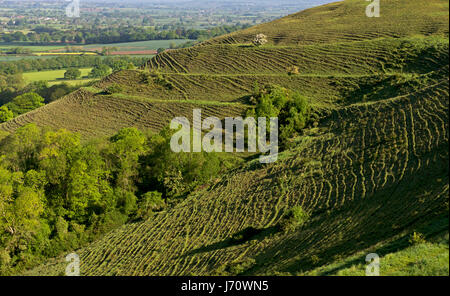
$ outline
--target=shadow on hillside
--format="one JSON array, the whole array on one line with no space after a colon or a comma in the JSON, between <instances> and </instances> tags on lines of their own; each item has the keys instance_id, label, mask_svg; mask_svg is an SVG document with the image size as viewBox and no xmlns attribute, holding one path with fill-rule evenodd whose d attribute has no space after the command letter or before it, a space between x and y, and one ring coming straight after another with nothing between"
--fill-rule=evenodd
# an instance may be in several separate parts
<instances>
[{"instance_id":1,"label":"shadow on hillside","mask_svg":"<svg viewBox=\"0 0 450 296\"><path fill-rule=\"evenodd\" d=\"M417 229L420 233L426 234L427 240L432 239L448 230L448 215L443 218L439 218L431 221L430 224L422 226ZM401 251L411 246L410 235L405 235L397 239L380 248L376 249L376 254L382 258L389 254ZM366 262L365 259L366 255L358 257L343 264L320 274L322 276L329 276L337 273L338 271L343 270L362 263L362 262Z\"/></svg>"},{"instance_id":2,"label":"shadow on hillside","mask_svg":"<svg viewBox=\"0 0 450 296\"><path fill-rule=\"evenodd\" d=\"M410 245L408 241L410 237L404 236L400 238L379 249L376 250L376 254L382 257L390 253L400 251L406 248ZM359 264L362 262L366 262L365 259L365 255L363 255L347 262L337 267L324 272L319 275L324 276L329 276L334 274L341 270L346 269Z\"/></svg>"},{"instance_id":3,"label":"shadow on hillside","mask_svg":"<svg viewBox=\"0 0 450 296\"><path fill-rule=\"evenodd\" d=\"M426 214L420 215L415 214L419 208L409 208L404 206L411 196L420 196L421 192L425 192L434 185L433 183L417 192L417 184L424 184L420 181L423 177L419 174L415 174L411 179L402 181L400 185L395 186L393 191L389 189L381 190L369 199L353 201L342 207L335 210L333 217L324 213L318 216L316 220L311 222L309 229L304 229L298 236L290 238L262 252L254 258L258 264L254 265L246 274L255 274L266 268L270 262L282 261L297 256L294 260L283 265L278 271L292 275L309 271L324 266L334 263L340 264L329 270L318 270L318 275L324 276L336 274L340 270L352 267L365 262L366 254L353 258L349 261L343 260L359 252L373 252L384 258L386 254L398 252L410 246L410 237L413 232L418 232L424 235L426 240L435 239L444 232L448 230L448 213L442 205L443 198L434 200L436 204L435 217L431 221ZM337 233L337 239L329 240L329 244L321 248L317 248L317 242L323 239L327 234L321 229L320 225L336 228L342 219L351 215L354 219L351 228L339 238L342 232ZM370 225L375 222L376 227L366 228L365 224ZM357 224L355 215L350 213L360 213ZM303 251L300 251L292 246L301 246ZM392 198L403 195L404 199ZM424 208L431 206L419 204ZM388 219L392 217L399 217L396 219ZM314 254L308 250L315 250ZM431 177L427 179L438 180ZM315 261L311 255L315 255ZM284 250L281 254L279 250Z\"/></svg>"},{"instance_id":4,"label":"shadow on hillside","mask_svg":"<svg viewBox=\"0 0 450 296\"><path fill-rule=\"evenodd\" d=\"M222 241L209 245L199 248L193 250L182 255L184 257L202 253L204 253L226 248L239 245L252 240L256 240L261 241L265 238L272 235L276 234L279 230L277 226L273 226L267 228L259 229L252 227L248 227L243 230L232 235L232 237Z\"/></svg>"},{"instance_id":5,"label":"shadow on hillside","mask_svg":"<svg viewBox=\"0 0 450 296\"><path fill-rule=\"evenodd\" d=\"M238 98L230 102L235 103L239 103L249 105L255 105L255 101L253 101L252 97L254 97L250 94ZM245 115L244 113L243 115Z\"/></svg>"}]
</instances>

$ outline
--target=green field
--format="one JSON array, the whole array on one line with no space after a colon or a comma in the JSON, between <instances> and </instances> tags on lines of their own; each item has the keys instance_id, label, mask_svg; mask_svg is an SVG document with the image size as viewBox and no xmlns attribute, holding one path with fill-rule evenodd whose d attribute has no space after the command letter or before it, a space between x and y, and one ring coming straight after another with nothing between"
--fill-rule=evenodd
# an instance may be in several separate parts
<instances>
[{"instance_id":1,"label":"green field","mask_svg":"<svg viewBox=\"0 0 450 296\"><path fill-rule=\"evenodd\" d=\"M179 45L187 42L191 40L179 39L174 40L155 40L123 43L103 44L77 45L70 45L87 51L97 49L101 50L102 47L116 47L120 50L127 51L152 50L156 50L159 48L169 48L172 43ZM58 50L64 50L66 47L66 45L29 45L26 43L2 44L0 42L0 51L20 47L29 48L33 53L42 52L46 52Z\"/></svg>"},{"instance_id":2,"label":"green field","mask_svg":"<svg viewBox=\"0 0 450 296\"><path fill-rule=\"evenodd\" d=\"M7 55L4 55L0 56L0 62L16 61L26 59L41 59L54 58L54 56L21 56Z\"/></svg>"},{"instance_id":3,"label":"green field","mask_svg":"<svg viewBox=\"0 0 450 296\"><path fill-rule=\"evenodd\" d=\"M22 74L24 78L27 83L38 81L44 81L55 82L59 81L64 82L69 82L65 80L64 79L64 74L67 70L49 70L51 71L30 72ZM81 73L81 78L85 77L89 74L92 69L93 68L81 68L83 69L79 69L82 74ZM86 81L86 79L83 80L79 79L81 80L72 81L72 83L78 81L83 82L81 81Z\"/></svg>"},{"instance_id":4,"label":"green field","mask_svg":"<svg viewBox=\"0 0 450 296\"><path fill-rule=\"evenodd\" d=\"M298 92L307 98L314 116L311 123L294 139L291 146L280 153L276 163L264 164L250 157L237 167L198 187L172 206L156 212L148 219L125 224L75 252L80 256L81 274L89 276L260 275L364 275L366 255L374 252L380 255L383 275L448 275L449 127L449 24L448 1L436 0L384 0L382 18L367 18L364 13L365 1L349 0L309 9L273 22L213 39L195 47L164 52L153 58L141 69L118 71L61 99L0 125L0 130L11 133L28 123L80 133L84 140L113 136L120 128L131 127L159 132L175 117L182 116L192 119L192 109L202 108L203 117L214 116L219 118L245 116L247 110L254 107L252 100L254 89L267 84L275 84ZM28 275L62 275L67 264L63 254L25 272ZM310 217L293 231L283 231L281 227L286 215L299 205ZM267 35L269 44L257 47L250 42L259 32ZM422 240L410 240L414 233L420 233ZM57 79L59 74L44 74L48 78ZM113 94L106 92L113 86L118 90ZM40 79L40 72L28 79ZM288 70L295 66L299 73Z\"/></svg>"}]
</instances>

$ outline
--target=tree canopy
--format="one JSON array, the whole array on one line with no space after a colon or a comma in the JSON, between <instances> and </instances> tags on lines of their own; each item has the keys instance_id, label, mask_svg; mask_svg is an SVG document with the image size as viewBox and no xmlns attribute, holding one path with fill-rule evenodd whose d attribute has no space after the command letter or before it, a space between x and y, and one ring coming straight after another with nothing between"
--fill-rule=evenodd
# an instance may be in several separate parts
<instances>
[{"instance_id":1,"label":"tree canopy","mask_svg":"<svg viewBox=\"0 0 450 296\"><path fill-rule=\"evenodd\" d=\"M72 69L68 69L64 74L64 79L73 80L74 80L80 77L81 76L81 72L80 70L75 68L70 68Z\"/></svg>"},{"instance_id":2,"label":"tree canopy","mask_svg":"<svg viewBox=\"0 0 450 296\"><path fill-rule=\"evenodd\" d=\"M7 106L1 106L0 109L0 123L10 121L14 116L13 112L9 110Z\"/></svg>"},{"instance_id":3,"label":"tree canopy","mask_svg":"<svg viewBox=\"0 0 450 296\"><path fill-rule=\"evenodd\" d=\"M109 139L97 139L87 142L82 142L79 135L65 130L51 130L38 127L34 124L29 124L18 129L15 133L0 138L0 150L3 154L0 160L0 250L6 250L0 256L0 274L7 274L8 270L28 267L34 258L58 255L62 250L77 248L102 233L120 225L131 219L150 219L155 211L159 211L187 194L198 186L206 184L220 172L235 161L234 156L200 153L175 153L168 149L172 132L167 128L157 134L139 131L135 128L124 128Z\"/></svg>"},{"instance_id":4,"label":"tree canopy","mask_svg":"<svg viewBox=\"0 0 450 296\"><path fill-rule=\"evenodd\" d=\"M43 98L39 95L38 94L33 92L29 92L22 95L20 95L14 98L11 102L6 104L6 107L13 112L14 116L18 116L18 115L26 113L40 107L44 105L44 98Z\"/></svg>"}]
</instances>

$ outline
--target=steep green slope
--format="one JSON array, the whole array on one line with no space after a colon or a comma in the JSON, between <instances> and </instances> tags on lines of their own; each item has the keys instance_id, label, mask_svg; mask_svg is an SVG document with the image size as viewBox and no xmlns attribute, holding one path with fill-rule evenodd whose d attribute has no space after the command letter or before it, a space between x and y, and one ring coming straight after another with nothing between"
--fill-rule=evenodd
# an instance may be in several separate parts
<instances>
[{"instance_id":1,"label":"steep green slope","mask_svg":"<svg viewBox=\"0 0 450 296\"><path fill-rule=\"evenodd\" d=\"M252 274L272 274L278 272L300 272L367 248L380 242L392 240L402 234L408 234L435 217L444 216L448 209L448 79L408 95L387 100L380 103L352 105L332 113L318 129L310 130L311 134L300 139L296 148L283 154L279 161L271 165L261 165L256 161L226 176L206 190L198 192L170 211L162 213L143 223L131 224L111 233L89 247L80 251L83 275L139 275L222 274L237 264L249 263L243 271ZM295 205L301 205L312 214L312 218L299 230L293 233L278 233L274 229L284 212ZM230 243L231 236L249 227L260 230L259 234L238 245ZM42 267L33 272L56 274L61 272L64 262L59 264Z\"/></svg>"},{"instance_id":2,"label":"steep green slope","mask_svg":"<svg viewBox=\"0 0 450 296\"><path fill-rule=\"evenodd\" d=\"M59 100L21 116L1 125L0 129L13 133L18 128L29 123L34 123L41 127L48 126L55 129L64 128L70 131L79 133L86 138L114 135L118 130L127 127L134 127L159 131L168 124L172 118L179 116L192 117L192 109L201 108L206 116L216 116L221 117L241 115L246 108L241 104L228 104L219 102L177 101L169 101L150 98L146 96L134 96L117 94L109 95L100 94L101 90L93 88L83 88Z\"/></svg>"},{"instance_id":3,"label":"steep green slope","mask_svg":"<svg viewBox=\"0 0 450 296\"><path fill-rule=\"evenodd\" d=\"M268 45L260 47L237 45L219 45L197 46L180 50L166 52L149 61L148 68L166 73L233 74L259 75L264 74L288 74L288 67L297 66L301 75L334 76L379 74L397 71L423 73L427 72L439 65L443 65L448 56L448 38L434 35L427 37L423 36L398 38L386 38L364 41L357 41L341 43L292 46L272 46Z\"/></svg>"}]
</instances>

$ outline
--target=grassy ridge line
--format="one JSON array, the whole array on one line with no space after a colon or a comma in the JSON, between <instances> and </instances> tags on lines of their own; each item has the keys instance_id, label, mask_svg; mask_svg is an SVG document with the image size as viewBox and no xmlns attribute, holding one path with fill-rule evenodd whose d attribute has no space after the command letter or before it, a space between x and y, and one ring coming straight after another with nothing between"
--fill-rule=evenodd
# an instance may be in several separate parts
<instances>
[{"instance_id":1,"label":"grassy ridge line","mask_svg":"<svg viewBox=\"0 0 450 296\"><path fill-rule=\"evenodd\" d=\"M119 130L126 127L136 127L140 129L148 129L154 131L158 131L165 127L175 117L183 116L192 120L192 110L200 107L205 117L213 116L221 118L228 117L234 117L242 115L246 107L240 104L196 104L192 102L149 102L144 99L132 99L127 96L121 97L95 95L88 91L81 89L61 99L22 115L0 125L0 131L13 132L18 128L29 123L35 123L39 126L45 126L57 129L64 128L70 131L80 133L84 139L88 139L98 137L111 136Z\"/></svg>"},{"instance_id":2,"label":"grassy ridge line","mask_svg":"<svg viewBox=\"0 0 450 296\"><path fill-rule=\"evenodd\" d=\"M263 73L265 74L257 73L226 73L222 74L216 73L183 73L163 72L159 72L163 75L172 76L191 76L195 77L197 76L220 77L291 77L291 75L284 73ZM380 75L378 74L345 74L341 73L337 74L312 74L299 73L292 76L298 77L325 78L352 78L375 77ZM393 72L390 73L383 73L383 75L390 76L398 75L407 76L409 73Z\"/></svg>"},{"instance_id":3,"label":"grassy ridge line","mask_svg":"<svg viewBox=\"0 0 450 296\"><path fill-rule=\"evenodd\" d=\"M236 75L228 73L215 75L201 75L165 74L169 81L181 87L175 87L172 91L158 85L145 85L141 80L141 71L128 70L115 73L109 76L102 81L95 84L99 89L103 89L112 83L117 83L123 86L127 86L126 96L122 97L125 101L127 96L137 96L134 98L143 101L142 97L149 98L165 98L169 101L185 102L187 98L195 98L192 103L208 105L207 101L218 102L222 101L233 103L237 107L245 107L238 104L245 102L239 99L251 93L255 83L263 84L270 83L279 84L300 92L311 99L311 104L320 109L333 109L340 106L351 104L362 99L361 86L375 89L380 87L380 83L387 79L381 77L394 77L395 74L390 73L379 75L351 74L338 77L329 74L321 76L314 75L308 76L296 75L290 76L286 74L276 75ZM76 130L81 129L86 134L95 135L95 125L81 127L82 118L75 118L78 127ZM399 95L409 93L408 89L390 87L392 92L397 91L395 95L387 93L379 98L383 99ZM13 122L17 124L6 124L9 131L11 126L18 126L27 122L36 114L25 115L26 120L18 119ZM448 61L448 52L441 55L439 50L439 58ZM410 73L399 75L407 78ZM212 106L219 103L209 103ZM66 110L65 105L60 110ZM162 102L155 99L155 103ZM42 109L43 113L49 109ZM429 82L424 81L424 83L433 84ZM55 126L61 125L55 122ZM74 107L78 108L79 103ZM443 44L439 40L438 44ZM216 90L220 88L220 93ZM418 58L412 57L413 60Z\"/></svg>"},{"instance_id":4,"label":"grassy ridge line","mask_svg":"<svg viewBox=\"0 0 450 296\"><path fill-rule=\"evenodd\" d=\"M245 97L253 93L255 85L276 84L282 85L290 89L298 91L309 98L311 104L320 109L331 109L361 101L367 101L364 97L370 95L367 100L378 100L385 99L408 93L427 84L432 84L440 77L446 77L449 70L444 68L440 70L418 75L414 74L393 72L383 74L343 75L339 77L331 75L309 75L267 74L258 75L246 74L209 74L205 75L200 73L160 73L167 81L176 83L183 86L184 90L176 89L168 90L157 85L148 85L139 80L139 71L125 71L117 72L95 85L99 89L105 89L114 84L118 84L124 87L123 93L130 95L144 96L152 98L164 98L168 100L186 100L185 97L201 101L243 102L247 103ZM216 90L220 88L220 93Z\"/></svg>"},{"instance_id":5,"label":"grassy ridge line","mask_svg":"<svg viewBox=\"0 0 450 296\"><path fill-rule=\"evenodd\" d=\"M361 106L366 107L370 105L383 104L387 104L391 102L400 101L413 95L419 94L424 92L425 91L435 89L435 88L440 86L444 83L449 83L449 79L447 77L429 85L425 86L422 88L409 93L386 99L385 99L381 101L359 102L352 104L348 105L342 109Z\"/></svg>"},{"instance_id":6,"label":"grassy ridge line","mask_svg":"<svg viewBox=\"0 0 450 296\"><path fill-rule=\"evenodd\" d=\"M64 70L59 70L39 71L29 72L23 73L23 76L26 82L31 82L43 80L48 81L55 81L59 80L64 83L64 73L68 70L66 69L62 69ZM81 76L79 77L83 77L88 76L88 75L92 69L93 68L80 68Z\"/></svg>"},{"instance_id":7,"label":"grassy ridge line","mask_svg":"<svg viewBox=\"0 0 450 296\"><path fill-rule=\"evenodd\" d=\"M132 95L120 93L114 93L116 94L105 95L105 97L110 97L126 99L145 102L161 103L170 104L176 103L200 105L224 106L235 106L245 108L251 107L250 105L244 104L237 102L229 102L201 100L188 100L190 99L182 100L172 100L158 99L150 98L143 96ZM82 89L95 95L99 93L103 92L103 90L95 87L83 87Z\"/></svg>"},{"instance_id":8,"label":"grassy ridge line","mask_svg":"<svg viewBox=\"0 0 450 296\"><path fill-rule=\"evenodd\" d=\"M300 74L311 74L332 75L347 74L351 75L384 73L393 71L404 72L424 73L448 60L448 39L438 36L419 36L415 37L381 39L346 43L290 47L266 46L259 47L226 45L208 45L166 52L152 58L145 67L150 70L156 70L166 73L209 73L213 74L252 73L262 74L281 73L287 74L290 67L297 66Z\"/></svg>"},{"instance_id":9,"label":"grassy ridge line","mask_svg":"<svg viewBox=\"0 0 450 296\"><path fill-rule=\"evenodd\" d=\"M130 85L126 94L122 94L119 100L115 99L119 106L128 101L134 96L135 102L144 101L162 104L172 102L186 105L197 103L197 106L210 107L216 105L220 106L238 108L242 111L234 112L232 116L239 116L247 106L244 100L237 99L250 94L255 83L262 85L268 83L276 83L298 91L310 98L311 104L318 110L330 110L360 102L366 91L373 94L369 100L379 100L407 94L416 90L394 81L399 78L408 82L410 77L421 82L416 86L433 85L441 78L448 75L448 70L443 69L430 74L414 76L407 74L395 74L375 75L359 77L332 78L324 77L307 77L282 75L268 76L245 76L225 77L241 85L244 89L240 90L232 89L233 85L228 81L219 76L206 78L196 74L192 76L181 74L165 75L171 80L175 78L186 87L190 98L198 98L198 100L187 100L177 94L175 90L169 91L159 87L143 85L139 78L139 71L128 70L114 73L89 92L84 91L89 98L84 98L76 93L70 95L57 106L48 109L45 107L22 117L16 119L12 122L0 125L1 129L11 131L20 126L36 119L42 125L63 126L73 131L81 131L83 135L91 137L97 135L96 131L98 127L100 137L106 134L103 124L97 124L90 119L95 120L98 114L106 114L105 110L101 110L103 103L94 104L96 98L106 100L106 96L94 96L93 93L98 93L113 83L118 83L123 86ZM127 118L131 118L135 116L131 113L118 119L116 114L112 114L116 122L128 122ZM74 108L72 114L61 117L55 112L59 110L65 114L68 108ZM392 89L388 92L376 90L382 87ZM169 114L175 117L176 113L171 112L162 115L164 119ZM80 111L87 108L92 108L85 115ZM70 117L74 122L72 128L67 121ZM214 87L222 87L220 94ZM124 110L118 110L114 107L118 114L122 114ZM109 134L116 132L107 128ZM62 122L57 122L55 118L60 118ZM143 106L137 105L138 111ZM210 100L215 97L220 100ZM154 99L163 97L167 99Z\"/></svg>"}]
</instances>

